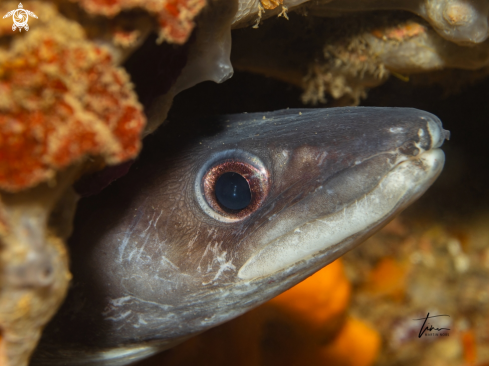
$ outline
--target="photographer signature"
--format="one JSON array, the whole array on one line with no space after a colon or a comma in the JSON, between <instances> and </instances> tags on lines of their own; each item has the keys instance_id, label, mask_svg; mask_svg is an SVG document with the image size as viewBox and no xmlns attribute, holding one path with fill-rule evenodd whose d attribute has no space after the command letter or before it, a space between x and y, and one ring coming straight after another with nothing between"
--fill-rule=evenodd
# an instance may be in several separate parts
<instances>
[{"instance_id":1,"label":"photographer signature","mask_svg":"<svg viewBox=\"0 0 489 366\"><path fill-rule=\"evenodd\" d=\"M425 325L428 319L438 317L442 317L446 316L449 317L449 315L440 315L430 316L430 314L429 312L425 318L415 319L412 320L416 320L424 320L424 321L420 329L418 336L418 338L421 338L423 334L427 331L429 332L434 331L451 330L448 328L436 328L431 325L425 327Z\"/></svg>"}]
</instances>

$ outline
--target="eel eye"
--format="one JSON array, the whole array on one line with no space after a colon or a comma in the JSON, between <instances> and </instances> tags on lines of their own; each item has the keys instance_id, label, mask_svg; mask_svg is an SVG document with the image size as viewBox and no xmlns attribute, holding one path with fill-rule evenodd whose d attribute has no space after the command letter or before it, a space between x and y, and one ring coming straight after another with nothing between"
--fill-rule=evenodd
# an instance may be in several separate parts
<instances>
[{"instance_id":1,"label":"eel eye","mask_svg":"<svg viewBox=\"0 0 489 366\"><path fill-rule=\"evenodd\" d=\"M213 164L202 174L202 178L200 186L202 195L204 199L200 202L203 209L212 217L220 221L227 222L233 222L242 220L250 215L260 207L268 192L269 186L268 172L258 158L248 159L249 155L244 157L232 158L218 161Z\"/></svg>"}]
</instances>

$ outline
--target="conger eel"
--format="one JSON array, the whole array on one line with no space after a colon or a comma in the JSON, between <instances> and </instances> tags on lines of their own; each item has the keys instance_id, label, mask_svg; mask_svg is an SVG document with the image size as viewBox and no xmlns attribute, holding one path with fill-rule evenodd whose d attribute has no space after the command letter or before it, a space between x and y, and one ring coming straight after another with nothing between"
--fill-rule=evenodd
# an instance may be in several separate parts
<instances>
[{"instance_id":1,"label":"conger eel","mask_svg":"<svg viewBox=\"0 0 489 366\"><path fill-rule=\"evenodd\" d=\"M436 116L415 108L341 108L294 110L221 116L179 124L169 123L148 139L144 151L129 173L96 196L81 201L70 246L74 279L69 295L60 311L47 328L32 361L32 365L125 365L175 345L191 336L229 320L283 292L333 261L377 231L422 194L437 178L444 164L444 154L439 148L449 135Z\"/></svg>"}]
</instances>

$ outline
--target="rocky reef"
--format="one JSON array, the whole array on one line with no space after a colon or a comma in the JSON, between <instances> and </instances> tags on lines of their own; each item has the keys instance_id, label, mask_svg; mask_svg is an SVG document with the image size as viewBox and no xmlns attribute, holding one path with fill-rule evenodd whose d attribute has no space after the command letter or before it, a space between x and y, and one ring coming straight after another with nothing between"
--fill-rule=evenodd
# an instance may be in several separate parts
<instances>
[{"instance_id":1,"label":"rocky reef","mask_svg":"<svg viewBox=\"0 0 489 366\"><path fill-rule=\"evenodd\" d=\"M384 83L392 76L405 82L442 85L445 92L450 93L485 77L489 69L489 4L482 0L438 0L434 1L380 0L89 0L27 1L21 5L38 17L29 17L29 30L13 29L15 15L0 19L0 365L26 365L44 327L64 299L71 277L64 240L69 236L79 194L91 194L124 173L141 148L141 139L166 121L175 96L203 81L224 82L233 75L233 68L273 78L302 89L302 102L310 105L358 105L367 95L368 90ZM2 15L21 8L16 1L3 1L0 5ZM257 102L251 92L247 98L267 110L276 107L274 103ZM187 105L199 104L189 94L180 94ZM209 107L208 112L221 113ZM76 181L78 193L72 187Z\"/></svg>"}]
</instances>

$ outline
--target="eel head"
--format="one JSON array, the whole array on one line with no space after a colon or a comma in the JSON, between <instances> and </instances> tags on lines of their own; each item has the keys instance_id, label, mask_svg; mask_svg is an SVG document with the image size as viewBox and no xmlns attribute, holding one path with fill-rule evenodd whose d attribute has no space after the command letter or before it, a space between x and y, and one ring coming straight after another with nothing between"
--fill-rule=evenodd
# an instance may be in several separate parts
<instances>
[{"instance_id":1,"label":"eel head","mask_svg":"<svg viewBox=\"0 0 489 366\"><path fill-rule=\"evenodd\" d=\"M128 174L98 195L81 201L71 245L74 285L61 311L47 329L33 364L81 364L88 361L103 365L123 365L174 345L190 336L233 318L281 293L330 263L374 233L423 193L441 172L445 156L439 148L448 136L437 116L415 109L359 107L303 110L287 110L268 113L228 115L183 124L169 123L154 135L147 138L142 155Z\"/></svg>"}]
</instances>

